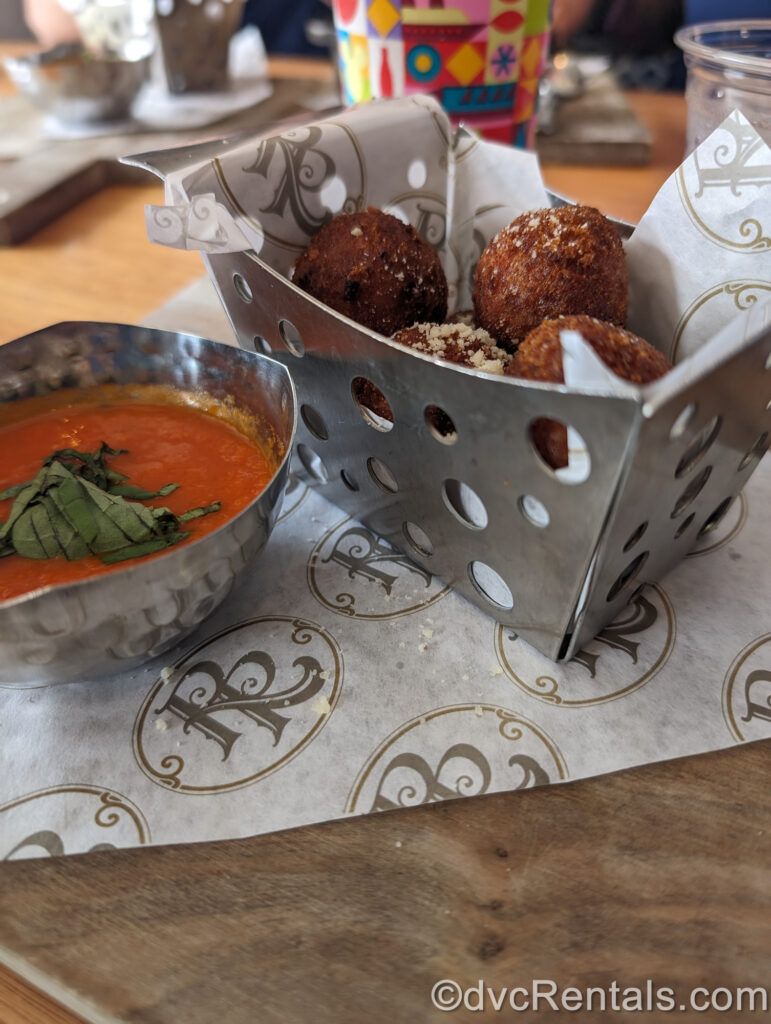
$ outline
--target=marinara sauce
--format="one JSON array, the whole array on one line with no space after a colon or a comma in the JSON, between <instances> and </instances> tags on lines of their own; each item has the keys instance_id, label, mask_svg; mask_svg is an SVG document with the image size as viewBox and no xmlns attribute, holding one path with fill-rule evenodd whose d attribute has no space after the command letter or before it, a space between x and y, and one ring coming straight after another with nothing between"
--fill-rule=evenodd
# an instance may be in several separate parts
<instances>
[{"instance_id":1,"label":"marinara sauce","mask_svg":"<svg viewBox=\"0 0 771 1024\"><path fill-rule=\"evenodd\" d=\"M220 501L220 510L182 524L189 536L182 543L187 543L215 530L235 515L268 485L275 468L256 442L221 417L193 406L161 402L126 401L66 404L0 427L0 490L35 477L45 458L61 447L94 452L103 441L114 449L127 449L127 454L108 457L108 466L129 477L129 482L154 492L172 481L180 485L173 493L148 500L145 504L166 507L176 514ZM117 571L174 549L166 550L106 567L96 555L69 562L65 557L36 560L13 554L0 559L0 600L6 600L46 585L71 582L102 573ZM0 522L7 520L13 500L0 501Z\"/></svg>"}]
</instances>

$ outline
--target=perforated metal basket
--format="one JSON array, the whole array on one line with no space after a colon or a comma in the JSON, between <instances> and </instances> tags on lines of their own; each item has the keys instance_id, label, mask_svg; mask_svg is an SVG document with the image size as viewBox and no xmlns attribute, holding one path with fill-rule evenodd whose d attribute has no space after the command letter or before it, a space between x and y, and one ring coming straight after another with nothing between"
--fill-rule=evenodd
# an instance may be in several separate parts
<instances>
[{"instance_id":1,"label":"perforated metal basket","mask_svg":"<svg viewBox=\"0 0 771 1024\"><path fill-rule=\"evenodd\" d=\"M298 461L327 497L554 660L568 660L616 615L643 583L655 581L680 561L695 541L721 520L767 448L771 391L771 325L730 346L716 342L703 351L697 376L678 367L662 380L655 398L648 401L488 376L407 351L324 307L251 254L229 254L204 257L242 347L269 350L289 366L300 396ZM573 426L587 446L590 465L586 480L570 483L544 463L530 441L530 424L542 416ZM357 378L369 380L386 396L393 413L393 426L367 413L357 398ZM432 407L443 409L455 426L455 440L441 436Z\"/></svg>"},{"instance_id":2,"label":"perforated metal basket","mask_svg":"<svg viewBox=\"0 0 771 1024\"><path fill-rule=\"evenodd\" d=\"M288 278L295 256L332 212L374 205L405 217L440 250L454 302L468 303L470 274L486 240L521 211L544 204L542 184L526 195L531 156L452 133L445 114L424 96L364 106L272 136L211 141L187 151L168 151L131 158L165 177L167 206L148 211L148 229L155 241L200 250L242 347L271 352L289 366L301 400L297 460L326 496L554 660L568 659L610 621L643 583L657 580L681 559L699 537L719 523L768 446L771 349L771 304L760 307L762 288L745 301L756 309L705 343L666 376L646 389L570 388L493 376L447 364L399 346L332 311L297 288ZM585 447L584 472L555 472L542 461L531 440L531 423L540 418L557 419L579 434ZM391 406L393 424L369 413L359 398L362 379L380 390ZM669 279L667 296L653 291L654 313L677 291ZM665 253L648 248L645 256L671 268ZM443 433L438 408L455 425L452 434ZM702 319L698 334L718 329Z\"/></svg>"}]
</instances>

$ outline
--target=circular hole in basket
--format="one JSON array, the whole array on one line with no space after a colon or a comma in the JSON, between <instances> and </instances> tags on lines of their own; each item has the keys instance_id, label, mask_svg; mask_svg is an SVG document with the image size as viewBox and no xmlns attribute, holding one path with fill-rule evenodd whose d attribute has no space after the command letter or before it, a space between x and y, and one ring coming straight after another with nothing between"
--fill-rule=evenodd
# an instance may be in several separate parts
<instances>
[{"instance_id":1,"label":"circular hole in basket","mask_svg":"<svg viewBox=\"0 0 771 1024\"><path fill-rule=\"evenodd\" d=\"M268 341L262 335L255 335L253 338L253 346L256 352L267 355L272 354L272 348Z\"/></svg>"},{"instance_id":2,"label":"circular hole in basket","mask_svg":"<svg viewBox=\"0 0 771 1024\"><path fill-rule=\"evenodd\" d=\"M296 447L297 455L306 471L314 480L320 484L326 484L329 479L328 473L323 461L319 455L310 447L300 442Z\"/></svg>"},{"instance_id":3,"label":"circular hole in basket","mask_svg":"<svg viewBox=\"0 0 771 1024\"><path fill-rule=\"evenodd\" d=\"M637 544L647 530L648 522L645 521L634 531L625 544L623 548L624 553L628 551Z\"/></svg>"},{"instance_id":4,"label":"circular hole in basket","mask_svg":"<svg viewBox=\"0 0 771 1024\"><path fill-rule=\"evenodd\" d=\"M458 438L457 430L452 419L441 407L434 405L427 405L424 411L424 420L432 436L442 444L449 445L456 443Z\"/></svg>"},{"instance_id":5,"label":"circular hole in basket","mask_svg":"<svg viewBox=\"0 0 771 1024\"><path fill-rule=\"evenodd\" d=\"M375 429L385 432L390 431L394 424L394 419L390 404L381 390L371 381L364 377L355 377L351 384L351 390L352 396L358 410L367 424Z\"/></svg>"},{"instance_id":6,"label":"circular hole in basket","mask_svg":"<svg viewBox=\"0 0 771 1024\"><path fill-rule=\"evenodd\" d=\"M744 456L740 462L738 468L738 472L746 469L752 462L761 458L767 449L769 436L768 432L763 432L756 440L754 444Z\"/></svg>"},{"instance_id":7,"label":"circular hole in basket","mask_svg":"<svg viewBox=\"0 0 771 1024\"><path fill-rule=\"evenodd\" d=\"M347 488L353 492L359 491L359 485L353 476L344 469L340 473L341 480Z\"/></svg>"},{"instance_id":8,"label":"circular hole in basket","mask_svg":"<svg viewBox=\"0 0 771 1024\"><path fill-rule=\"evenodd\" d=\"M427 167L424 161L420 159L415 159L410 164L407 173L408 182L411 188L418 189L424 185L427 179Z\"/></svg>"},{"instance_id":9,"label":"circular hole in basket","mask_svg":"<svg viewBox=\"0 0 771 1024\"><path fill-rule=\"evenodd\" d=\"M410 521L403 522L403 531L406 539L413 549L420 555L427 557L431 557L434 553L434 548L430 539L422 528Z\"/></svg>"},{"instance_id":10,"label":"circular hole in basket","mask_svg":"<svg viewBox=\"0 0 771 1024\"><path fill-rule=\"evenodd\" d=\"M341 211L345 203L347 196L347 191L345 183L339 176L333 176L325 181L320 192L320 198L322 202L328 209L334 213Z\"/></svg>"},{"instance_id":11,"label":"circular hole in basket","mask_svg":"<svg viewBox=\"0 0 771 1024\"><path fill-rule=\"evenodd\" d=\"M733 500L733 496L724 499L710 515L697 533L697 540L702 538L715 529L726 514Z\"/></svg>"},{"instance_id":12,"label":"circular hole in basket","mask_svg":"<svg viewBox=\"0 0 771 1024\"><path fill-rule=\"evenodd\" d=\"M253 293L246 279L239 273L233 273L233 282L235 290L240 299L246 303L251 303L253 300Z\"/></svg>"},{"instance_id":13,"label":"circular hole in basket","mask_svg":"<svg viewBox=\"0 0 771 1024\"><path fill-rule=\"evenodd\" d=\"M611 587L607 595L606 601L610 602L615 599L618 595L638 574L649 556L649 552L647 551L637 556L633 561L628 564Z\"/></svg>"},{"instance_id":14,"label":"circular hole in basket","mask_svg":"<svg viewBox=\"0 0 771 1024\"><path fill-rule=\"evenodd\" d=\"M675 534L675 540L679 539L686 531L694 520L695 514L691 512L680 524Z\"/></svg>"},{"instance_id":15,"label":"circular hole in basket","mask_svg":"<svg viewBox=\"0 0 771 1024\"><path fill-rule=\"evenodd\" d=\"M370 457L367 461L367 467L371 477L377 486L387 493L396 493L398 490L398 484L392 472L382 461L375 457Z\"/></svg>"},{"instance_id":16,"label":"circular hole in basket","mask_svg":"<svg viewBox=\"0 0 771 1024\"><path fill-rule=\"evenodd\" d=\"M680 516L699 494L708 480L712 470L712 466L706 466L697 476L692 479L678 499L669 517L674 519Z\"/></svg>"},{"instance_id":17,"label":"circular hole in basket","mask_svg":"<svg viewBox=\"0 0 771 1024\"><path fill-rule=\"evenodd\" d=\"M329 432L324 420L319 412L310 405L302 404L300 410L302 419L310 433L319 440L324 441L328 440L329 436Z\"/></svg>"},{"instance_id":18,"label":"circular hole in basket","mask_svg":"<svg viewBox=\"0 0 771 1024\"><path fill-rule=\"evenodd\" d=\"M511 609L514 603L513 596L508 586L500 575L486 563L479 561L471 561L468 566L469 578L477 590L485 599L498 608L505 610Z\"/></svg>"},{"instance_id":19,"label":"circular hole in basket","mask_svg":"<svg viewBox=\"0 0 771 1024\"><path fill-rule=\"evenodd\" d=\"M670 442L675 441L683 435L692 421L698 410L698 405L694 402L686 406L680 413L675 420L670 430L669 437Z\"/></svg>"},{"instance_id":20,"label":"circular hole in basket","mask_svg":"<svg viewBox=\"0 0 771 1024\"><path fill-rule=\"evenodd\" d=\"M488 515L484 504L474 490L465 483L456 479L448 478L442 483L442 495L447 507L464 526L473 529L482 530L488 525Z\"/></svg>"},{"instance_id":21,"label":"circular hole in basket","mask_svg":"<svg viewBox=\"0 0 771 1024\"><path fill-rule=\"evenodd\" d=\"M289 351L298 358L303 356L305 351L304 343L301 335L299 331L292 322L286 319L280 319L278 325L279 333L284 343Z\"/></svg>"},{"instance_id":22,"label":"circular hole in basket","mask_svg":"<svg viewBox=\"0 0 771 1024\"><path fill-rule=\"evenodd\" d=\"M529 423L528 438L540 464L549 470L560 482L572 485L581 483L588 479L591 471L591 461L586 443L577 430L555 419L539 417Z\"/></svg>"},{"instance_id":23,"label":"circular hole in basket","mask_svg":"<svg viewBox=\"0 0 771 1024\"><path fill-rule=\"evenodd\" d=\"M686 450L679 462L675 471L675 478L679 479L688 473L693 468L714 442L722 425L722 419L721 415L716 415L701 429Z\"/></svg>"},{"instance_id":24,"label":"circular hole in basket","mask_svg":"<svg viewBox=\"0 0 771 1024\"><path fill-rule=\"evenodd\" d=\"M518 506L521 513L528 522L539 528L544 528L549 525L550 520L550 516L546 507L540 500L529 494L524 494L518 500Z\"/></svg>"}]
</instances>

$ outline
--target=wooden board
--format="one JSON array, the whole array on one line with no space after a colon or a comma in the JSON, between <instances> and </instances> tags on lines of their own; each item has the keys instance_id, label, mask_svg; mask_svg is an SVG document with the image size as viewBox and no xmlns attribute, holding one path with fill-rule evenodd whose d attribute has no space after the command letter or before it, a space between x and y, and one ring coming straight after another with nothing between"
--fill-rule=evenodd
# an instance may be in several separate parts
<instances>
[{"instance_id":1,"label":"wooden board","mask_svg":"<svg viewBox=\"0 0 771 1024\"><path fill-rule=\"evenodd\" d=\"M238 841L114 852L5 864L0 872L0 957L91 1021L293 1024L359 1022L382 1024L449 1019L431 1008L432 985L451 978L466 989L482 981L496 991L546 978L564 986L645 987L646 979L672 988L685 1006L692 987L767 986L771 935L769 742L578 783L431 805ZM687 1009L674 1015L683 1023L719 1018ZM499 1020L488 1004L487 1013L457 1013L457 1020ZM580 1019L616 1020L610 1012Z\"/></svg>"},{"instance_id":2,"label":"wooden board","mask_svg":"<svg viewBox=\"0 0 771 1024\"><path fill-rule=\"evenodd\" d=\"M131 183L148 177L146 171L119 163L119 158L129 154L182 145L205 138L217 138L248 129L257 130L307 109L313 98L329 94L329 82L312 83L283 78L272 81L273 94L258 105L230 116L204 129L175 132L163 131L121 134L74 139L45 139L27 128L31 117L38 126L42 122L26 98L19 96L0 96L0 140L13 134L26 143L12 159L0 160L0 245L17 244L93 193L111 184Z\"/></svg>"},{"instance_id":3,"label":"wooden board","mask_svg":"<svg viewBox=\"0 0 771 1024\"><path fill-rule=\"evenodd\" d=\"M650 162L652 142L650 135L610 73L604 72L587 78L585 92L578 97L561 101L557 106L554 118L554 130L552 134L538 133L536 143L538 154L542 162L564 164L601 164L605 166L630 165L644 165Z\"/></svg>"}]
</instances>

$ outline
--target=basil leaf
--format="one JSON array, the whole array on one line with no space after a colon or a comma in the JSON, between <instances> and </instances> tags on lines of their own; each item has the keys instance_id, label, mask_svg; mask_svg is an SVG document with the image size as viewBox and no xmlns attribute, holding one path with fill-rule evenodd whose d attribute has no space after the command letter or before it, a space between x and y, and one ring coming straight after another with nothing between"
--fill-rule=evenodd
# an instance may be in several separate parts
<instances>
[{"instance_id":1,"label":"basil leaf","mask_svg":"<svg viewBox=\"0 0 771 1024\"><path fill-rule=\"evenodd\" d=\"M132 484L117 483L109 487L109 493L137 500L146 500L157 497L164 497L176 490L179 486L178 482L168 484L156 491L149 491ZM124 477L121 479L128 479Z\"/></svg>"},{"instance_id":2,"label":"basil leaf","mask_svg":"<svg viewBox=\"0 0 771 1024\"><path fill-rule=\"evenodd\" d=\"M42 469L33 480L27 483L19 492L11 508L9 517L0 528L0 542L10 535L15 522L38 494L46 472Z\"/></svg>"},{"instance_id":3,"label":"basil leaf","mask_svg":"<svg viewBox=\"0 0 771 1024\"><path fill-rule=\"evenodd\" d=\"M221 502L218 501L206 507L199 507L180 514L177 518L180 522L185 522L212 513L219 511L221 507Z\"/></svg>"},{"instance_id":4,"label":"basil leaf","mask_svg":"<svg viewBox=\"0 0 771 1024\"><path fill-rule=\"evenodd\" d=\"M122 449L113 449L103 441L95 452L83 452L69 448L59 449L43 460L43 467L33 480L7 488L2 496L13 501L8 519L0 525L0 558L14 553L34 559L62 556L73 561L93 553L109 564L155 552L184 540L190 534L180 529L182 523L219 510L220 502L189 510L177 517L169 508L144 505L142 501L171 494L179 485L172 482L154 492L126 482L128 478L107 466L106 457L127 453Z\"/></svg>"},{"instance_id":5,"label":"basil leaf","mask_svg":"<svg viewBox=\"0 0 771 1024\"><path fill-rule=\"evenodd\" d=\"M2 492L0 494L0 501L8 500L17 497L20 492L28 485L28 481L20 484L14 485L7 488Z\"/></svg>"},{"instance_id":6,"label":"basil leaf","mask_svg":"<svg viewBox=\"0 0 771 1024\"><path fill-rule=\"evenodd\" d=\"M112 564L159 551L166 547L172 546L190 534L178 531L172 534L129 546L113 552L102 555L101 559L104 564Z\"/></svg>"}]
</instances>

